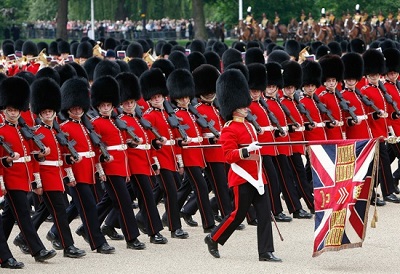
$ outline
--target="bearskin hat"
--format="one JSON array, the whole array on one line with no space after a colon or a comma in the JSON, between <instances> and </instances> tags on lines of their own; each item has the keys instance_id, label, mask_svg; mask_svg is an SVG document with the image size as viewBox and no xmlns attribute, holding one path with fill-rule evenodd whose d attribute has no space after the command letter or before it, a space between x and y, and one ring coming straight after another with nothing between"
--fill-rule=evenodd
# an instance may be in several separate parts
<instances>
[{"instance_id":1,"label":"bearskin hat","mask_svg":"<svg viewBox=\"0 0 400 274\"><path fill-rule=\"evenodd\" d=\"M171 72L175 70L175 66L170 60L166 59L158 59L152 64L152 68L159 68L165 76L166 80L169 76Z\"/></svg>"},{"instance_id":2,"label":"bearskin hat","mask_svg":"<svg viewBox=\"0 0 400 274\"><path fill-rule=\"evenodd\" d=\"M22 49L23 55L27 56L28 55L36 56L38 55L38 51L37 46L33 41L29 41L29 40L23 43Z\"/></svg>"},{"instance_id":3,"label":"bearskin hat","mask_svg":"<svg viewBox=\"0 0 400 274\"><path fill-rule=\"evenodd\" d=\"M342 55L342 50L340 45L337 41L333 41L329 43L328 44L327 46L329 47L330 51L331 54L338 55L340 58Z\"/></svg>"},{"instance_id":4,"label":"bearskin hat","mask_svg":"<svg viewBox=\"0 0 400 274\"><path fill-rule=\"evenodd\" d=\"M0 81L0 108L3 109L9 106L22 111L26 111L29 107L30 87L28 83L25 79L19 77L10 77Z\"/></svg>"},{"instance_id":5,"label":"bearskin hat","mask_svg":"<svg viewBox=\"0 0 400 274\"><path fill-rule=\"evenodd\" d=\"M0 74L0 83L4 80L8 78L5 74L1 73Z\"/></svg>"},{"instance_id":6,"label":"bearskin hat","mask_svg":"<svg viewBox=\"0 0 400 274\"><path fill-rule=\"evenodd\" d=\"M172 47L171 52L171 53L175 51L179 51L183 53L187 52L186 51L184 47L180 45L176 45Z\"/></svg>"},{"instance_id":7,"label":"bearskin hat","mask_svg":"<svg viewBox=\"0 0 400 274\"><path fill-rule=\"evenodd\" d=\"M28 82L29 85L31 85L36 78L34 74L32 72L28 71L20 71L14 76L20 77L24 79Z\"/></svg>"},{"instance_id":8,"label":"bearskin hat","mask_svg":"<svg viewBox=\"0 0 400 274\"><path fill-rule=\"evenodd\" d=\"M202 53L206 52L205 51L205 43L201 40L196 39L192 41L189 48L190 48L191 52L197 52L195 51Z\"/></svg>"},{"instance_id":9,"label":"bearskin hat","mask_svg":"<svg viewBox=\"0 0 400 274\"><path fill-rule=\"evenodd\" d=\"M59 55L58 48L58 43L55 41L51 41L53 42L50 42L48 49L48 54L53 56L57 56Z\"/></svg>"},{"instance_id":10,"label":"bearskin hat","mask_svg":"<svg viewBox=\"0 0 400 274\"><path fill-rule=\"evenodd\" d=\"M45 67L45 68L39 70L35 75L36 79L48 77L52 79L58 84L60 85L60 76L58 72L53 68L49 67Z\"/></svg>"},{"instance_id":11,"label":"bearskin hat","mask_svg":"<svg viewBox=\"0 0 400 274\"><path fill-rule=\"evenodd\" d=\"M116 78L115 78L117 81L119 85L120 97L120 102L123 102L132 99L138 101L141 97L141 92L138 77L132 73L128 72L123 72L119 74L118 74Z\"/></svg>"},{"instance_id":12,"label":"bearskin hat","mask_svg":"<svg viewBox=\"0 0 400 274\"><path fill-rule=\"evenodd\" d=\"M247 66L240 62L236 62L238 63L234 63L226 67L225 70L230 69L236 69L240 70L245 77L248 82L249 78L249 72Z\"/></svg>"},{"instance_id":13,"label":"bearskin hat","mask_svg":"<svg viewBox=\"0 0 400 274\"><path fill-rule=\"evenodd\" d=\"M201 95L205 95L213 93L217 92L216 91L216 82L220 74L220 73L214 66L207 64L203 64L196 68L192 73L195 85L195 93L196 97L200 97Z\"/></svg>"},{"instance_id":14,"label":"bearskin hat","mask_svg":"<svg viewBox=\"0 0 400 274\"><path fill-rule=\"evenodd\" d=\"M184 97L188 97L191 99L193 99L195 95L195 86L192 74L188 70L184 69L175 69L170 75L167 80L167 86L171 100L174 100L179 99Z\"/></svg>"},{"instance_id":15,"label":"bearskin hat","mask_svg":"<svg viewBox=\"0 0 400 274\"><path fill-rule=\"evenodd\" d=\"M246 44L243 42L237 41L239 42L236 42L234 46L231 47L241 52L245 52L246 50Z\"/></svg>"},{"instance_id":16,"label":"bearskin hat","mask_svg":"<svg viewBox=\"0 0 400 274\"><path fill-rule=\"evenodd\" d=\"M153 54L154 50L154 43L150 38L146 38L145 40L147 43L149 47L150 50L151 48L150 54Z\"/></svg>"},{"instance_id":17,"label":"bearskin hat","mask_svg":"<svg viewBox=\"0 0 400 274\"><path fill-rule=\"evenodd\" d=\"M155 50L156 56L162 55L161 54L161 52L163 45L167 43L165 40L158 40L155 46Z\"/></svg>"},{"instance_id":18,"label":"bearskin hat","mask_svg":"<svg viewBox=\"0 0 400 274\"><path fill-rule=\"evenodd\" d=\"M56 112L59 112L61 107L61 97L60 88L58 84L54 80L50 78L41 78L34 81L31 86L31 95L30 99L31 111L37 115L39 115L42 110L50 109Z\"/></svg>"},{"instance_id":19,"label":"bearskin hat","mask_svg":"<svg viewBox=\"0 0 400 274\"><path fill-rule=\"evenodd\" d=\"M108 49L114 50L117 45L117 41L112 37L108 37L110 38L105 39L104 44L104 50L110 50Z\"/></svg>"},{"instance_id":20,"label":"bearskin hat","mask_svg":"<svg viewBox=\"0 0 400 274\"><path fill-rule=\"evenodd\" d=\"M299 43L295 40L291 39L293 40L287 40L285 44L285 51L290 55L288 56L292 56L297 60L299 56L300 50L301 52L301 47Z\"/></svg>"},{"instance_id":21,"label":"bearskin hat","mask_svg":"<svg viewBox=\"0 0 400 274\"><path fill-rule=\"evenodd\" d=\"M317 60L318 60L324 56L330 54L330 50L329 47L325 46L326 45L322 45L317 48L315 56Z\"/></svg>"},{"instance_id":22,"label":"bearskin hat","mask_svg":"<svg viewBox=\"0 0 400 274\"><path fill-rule=\"evenodd\" d=\"M188 59L184 53L179 51L172 51L168 57L168 61L169 59L174 65L176 70L177 69L185 69L190 70L190 65Z\"/></svg>"},{"instance_id":23,"label":"bearskin hat","mask_svg":"<svg viewBox=\"0 0 400 274\"><path fill-rule=\"evenodd\" d=\"M379 46L380 42L378 40L374 40L376 41L371 42L369 46L369 49L375 49L379 48Z\"/></svg>"},{"instance_id":24,"label":"bearskin hat","mask_svg":"<svg viewBox=\"0 0 400 274\"><path fill-rule=\"evenodd\" d=\"M160 94L164 96L168 96L168 90L166 84L166 80L161 69L157 68L153 68L149 70L144 72L139 79L142 92L143 98L146 101L150 100L154 95Z\"/></svg>"},{"instance_id":25,"label":"bearskin hat","mask_svg":"<svg viewBox=\"0 0 400 274\"><path fill-rule=\"evenodd\" d=\"M212 49L212 51L216 52L221 58L223 54L227 49L227 46L223 43L219 41L217 41L213 44Z\"/></svg>"},{"instance_id":26,"label":"bearskin hat","mask_svg":"<svg viewBox=\"0 0 400 274\"><path fill-rule=\"evenodd\" d=\"M129 71L134 74L138 77L140 77L143 72L147 70L148 70L148 66L146 62L143 59L139 58L132 58L128 63Z\"/></svg>"},{"instance_id":27,"label":"bearskin hat","mask_svg":"<svg viewBox=\"0 0 400 274\"><path fill-rule=\"evenodd\" d=\"M94 70L94 74L93 76L94 80L96 80L101 77L104 76L109 75L113 77L114 77L120 73L121 71L120 66L115 62L105 59L102 60L102 61L98 63Z\"/></svg>"},{"instance_id":28,"label":"bearskin hat","mask_svg":"<svg viewBox=\"0 0 400 274\"><path fill-rule=\"evenodd\" d=\"M254 90L259 90L263 91L266 89L267 83L267 74L266 70L265 65L258 63L254 63L249 65L248 66L249 76L248 83L249 85L249 89Z\"/></svg>"},{"instance_id":29,"label":"bearskin hat","mask_svg":"<svg viewBox=\"0 0 400 274\"><path fill-rule=\"evenodd\" d=\"M357 38L350 40L350 51L353 52L357 53L362 54L365 52L366 48L366 46L364 41L358 38Z\"/></svg>"},{"instance_id":30,"label":"bearskin hat","mask_svg":"<svg viewBox=\"0 0 400 274\"><path fill-rule=\"evenodd\" d=\"M193 51L195 52L191 52L187 57L187 58L189 62L190 67L190 71L192 72L198 67L203 64L206 64L207 62L207 61L202 53L201 53L197 51Z\"/></svg>"},{"instance_id":31,"label":"bearskin hat","mask_svg":"<svg viewBox=\"0 0 400 274\"><path fill-rule=\"evenodd\" d=\"M16 40L14 43L14 47L16 51L23 51L23 48L24 40L20 39Z\"/></svg>"},{"instance_id":32,"label":"bearskin hat","mask_svg":"<svg viewBox=\"0 0 400 274\"><path fill-rule=\"evenodd\" d=\"M101 103L106 102L111 103L114 107L118 106L120 102L119 97L119 84L112 76L106 75L107 76L102 76L94 81L91 87L91 103L92 107L97 108Z\"/></svg>"},{"instance_id":33,"label":"bearskin hat","mask_svg":"<svg viewBox=\"0 0 400 274\"><path fill-rule=\"evenodd\" d=\"M302 84L302 70L300 64L294 61L287 61L282 64L283 71L283 75L284 87L294 86L296 90L297 89L301 88Z\"/></svg>"},{"instance_id":34,"label":"bearskin hat","mask_svg":"<svg viewBox=\"0 0 400 274\"><path fill-rule=\"evenodd\" d=\"M276 47L276 44L272 42L268 44L267 47L267 56L269 56L273 51L274 47Z\"/></svg>"},{"instance_id":35,"label":"bearskin hat","mask_svg":"<svg viewBox=\"0 0 400 274\"><path fill-rule=\"evenodd\" d=\"M119 60L114 61L116 62L116 63L119 67L120 68L120 72L129 72L130 70L128 65L125 61Z\"/></svg>"},{"instance_id":36,"label":"bearskin hat","mask_svg":"<svg viewBox=\"0 0 400 274\"><path fill-rule=\"evenodd\" d=\"M45 49L46 54L48 51L49 46L48 45L46 42L41 41L37 43L37 48L39 53L40 52L44 49Z\"/></svg>"},{"instance_id":37,"label":"bearskin hat","mask_svg":"<svg viewBox=\"0 0 400 274\"><path fill-rule=\"evenodd\" d=\"M378 50L374 49L370 49L366 51L365 51L363 55L362 55L364 62L364 73L365 75L374 74L384 74L385 70L385 60L384 55Z\"/></svg>"},{"instance_id":38,"label":"bearskin hat","mask_svg":"<svg viewBox=\"0 0 400 274\"><path fill-rule=\"evenodd\" d=\"M247 50L245 56L245 64L248 65L254 63L259 63L264 65L265 63L265 59L263 53L263 52L260 48L256 47L252 47Z\"/></svg>"},{"instance_id":39,"label":"bearskin hat","mask_svg":"<svg viewBox=\"0 0 400 274\"><path fill-rule=\"evenodd\" d=\"M132 42L128 47L127 49L126 56L130 58L134 58L136 57L138 58L142 58L144 53L142 45L137 42Z\"/></svg>"},{"instance_id":40,"label":"bearskin hat","mask_svg":"<svg viewBox=\"0 0 400 274\"><path fill-rule=\"evenodd\" d=\"M204 53L204 57L206 58L207 64L209 64L215 67L219 71L221 71L221 61L219 55L214 52L210 51Z\"/></svg>"},{"instance_id":41,"label":"bearskin hat","mask_svg":"<svg viewBox=\"0 0 400 274\"><path fill-rule=\"evenodd\" d=\"M334 78L338 81L342 81L343 77L343 72L344 70L343 63L339 56L329 54L324 56L319 60L322 70L322 82L324 82L329 78Z\"/></svg>"},{"instance_id":42,"label":"bearskin hat","mask_svg":"<svg viewBox=\"0 0 400 274\"><path fill-rule=\"evenodd\" d=\"M363 74L364 66L364 62L362 56L357 53L349 52L342 56L342 60L344 67L344 75L343 79L355 79L358 81L362 78Z\"/></svg>"},{"instance_id":43,"label":"bearskin hat","mask_svg":"<svg viewBox=\"0 0 400 274\"><path fill-rule=\"evenodd\" d=\"M340 42L340 46L341 48L342 54L348 52L348 51L347 49L349 44L348 41L344 40Z\"/></svg>"},{"instance_id":44,"label":"bearskin hat","mask_svg":"<svg viewBox=\"0 0 400 274\"><path fill-rule=\"evenodd\" d=\"M138 39L137 42L138 43L142 46L143 50L144 53L148 52L150 49L150 47L146 40L142 39Z\"/></svg>"},{"instance_id":45,"label":"bearskin hat","mask_svg":"<svg viewBox=\"0 0 400 274\"><path fill-rule=\"evenodd\" d=\"M243 62L242 56L241 52L235 49L231 48L227 50L226 50L222 56L222 61L224 69L231 64L238 62Z\"/></svg>"},{"instance_id":46,"label":"bearskin hat","mask_svg":"<svg viewBox=\"0 0 400 274\"><path fill-rule=\"evenodd\" d=\"M90 106L89 85L86 79L80 78L73 78L75 79L70 79L65 82L61 87L61 112L68 118L68 110L73 107L78 107L76 106L82 107L83 111L86 112L89 110Z\"/></svg>"},{"instance_id":47,"label":"bearskin hat","mask_svg":"<svg viewBox=\"0 0 400 274\"><path fill-rule=\"evenodd\" d=\"M56 66L55 69L58 73L60 77L60 86L67 80L78 76L74 68L69 64L66 64L62 66Z\"/></svg>"},{"instance_id":48,"label":"bearskin hat","mask_svg":"<svg viewBox=\"0 0 400 274\"><path fill-rule=\"evenodd\" d=\"M12 54L16 53L15 52L14 45L9 43L6 43L2 45L2 47L3 55L6 56Z\"/></svg>"},{"instance_id":49,"label":"bearskin hat","mask_svg":"<svg viewBox=\"0 0 400 274\"><path fill-rule=\"evenodd\" d=\"M100 63L103 60L98 57L94 56L92 57L91 57L84 62L83 67L85 70L88 76L88 80L91 81L93 81L94 72L95 68L99 62Z\"/></svg>"},{"instance_id":50,"label":"bearskin hat","mask_svg":"<svg viewBox=\"0 0 400 274\"><path fill-rule=\"evenodd\" d=\"M83 58L87 59L93 56L93 46L88 42L83 42L78 45L76 56L78 58Z\"/></svg>"},{"instance_id":51,"label":"bearskin hat","mask_svg":"<svg viewBox=\"0 0 400 274\"><path fill-rule=\"evenodd\" d=\"M399 73L400 71L400 51L395 48L389 48L385 50L384 49L383 53L386 60L386 73L394 71L395 72Z\"/></svg>"},{"instance_id":52,"label":"bearskin hat","mask_svg":"<svg viewBox=\"0 0 400 274\"><path fill-rule=\"evenodd\" d=\"M220 107L220 113L223 118L227 121L232 120L233 116L233 113L236 109L248 107L251 103L251 99L249 91L249 87L247 81L243 75L239 70L233 69L227 69L218 79L216 85L216 94Z\"/></svg>"},{"instance_id":53,"label":"bearskin hat","mask_svg":"<svg viewBox=\"0 0 400 274\"><path fill-rule=\"evenodd\" d=\"M161 56L169 55L171 53L172 47L173 47L171 43L166 43L162 46L161 51Z\"/></svg>"},{"instance_id":54,"label":"bearskin hat","mask_svg":"<svg viewBox=\"0 0 400 274\"><path fill-rule=\"evenodd\" d=\"M282 50L273 50L271 54L269 54L267 59L267 63L274 62L281 64L285 61L291 60L289 54Z\"/></svg>"},{"instance_id":55,"label":"bearskin hat","mask_svg":"<svg viewBox=\"0 0 400 274\"><path fill-rule=\"evenodd\" d=\"M311 43L310 46L310 54L316 54L316 52L317 48L321 46L322 45L324 44L320 41L315 41Z\"/></svg>"},{"instance_id":56,"label":"bearskin hat","mask_svg":"<svg viewBox=\"0 0 400 274\"><path fill-rule=\"evenodd\" d=\"M86 78L84 79L88 80L88 76L85 70L82 66L75 62L67 63L70 65L74 68L76 72L78 77L82 78Z\"/></svg>"},{"instance_id":57,"label":"bearskin hat","mask_svg":"<svg viewBox=\"0 0 400 274\"><path fill-rule=\"evenodd\" d=\"M61 54L66 53L70 54L70 45L67 41L61 40L63 41L58 42L57 47L59 53Z\"/></svg>"},{"instance_id":58,"label":"bearskin hat","mask_svg":"<svg viewBox=\"0 0 400 274\"><path fill-rule=\"evenodd\" d=\"M387 39L379 43L379 47L381 48L382 52L387 49L392 48L396 48L396 45L394 41L389 39Z\"/></svg>"},{"instance_id":59,"label":"bearskin hat","mask_svg":"<svg viewBox=\"0 0 400 274\"><path fill-rule=\"evenodd\" d=\"M75 58L77 55L77 49L79 45L79 43L77 42L73 43L71 43L70 46L70 52Z\"/></svg>"},{"instance_id":60,"label":"bearskin hat","mask_svg":"<svg viewBox=\"0 0 400 274\"><path fill-rule=\"evenodd\" d=\"M306 85L312 84L318 87L321 85L322 69L319 63L315 62L316 61L305 60L301 65L303 73L303 86Z\"/></svg>"},{"instance_id":61,"label":"bearskin hat","mask_svg":"<svg viewBox=\"0 0 400 274\"><path fill-rule=\"evenodd\" d=\"M281 88L283 87L283 83L282 68L281 64L280 64L276 62L268 62L265 66L267 73L267 86L275 85L279 88Z\"/></svg>"}]
</instances>

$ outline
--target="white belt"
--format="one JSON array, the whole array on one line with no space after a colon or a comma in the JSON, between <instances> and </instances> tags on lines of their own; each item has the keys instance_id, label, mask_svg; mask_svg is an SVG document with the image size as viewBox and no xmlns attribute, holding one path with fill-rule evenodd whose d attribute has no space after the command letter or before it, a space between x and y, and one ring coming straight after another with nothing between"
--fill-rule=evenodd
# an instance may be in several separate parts
<instances>
[{"instance_id":1,"label":"white belt","mask_svg":"<svg viewBox=\"0 0 400 274\"><path fill-rule=\"evenodd\" d=\"M368 118L368 116L366 115L359 115L361 116L357 116L357 119L361 121L369 119Z\"/></svg>"},{"instance_id":2,"label":"white belt","mask_svg":"<svg viewBox=\"0 0 400 274\"><path fill-rule=\"evenodd\" d=\"M214 134L210 132L211 133L203 133L203 137L206 138L213 138L216 136Z\"/></svg>"},{"instance_id":3,"label":"white belt","mask_svg":"<svg viewBox=\"0 0 400 274\"><path fill-rule=\"evenodd\" d=\"M282 130L284 130L286 133L289 129L288 126L282 126L282 128L281 126ZM274 129L279 129L277 127Z\"/></svg>"},{"instance_id":4,"label":"white belt","mask_svg":"<svg viewBox=\"0 0 400 274\"><path fill-rule=\"evenodd\" d=\"M123 151L127 149L127 145L125 144L121 144L119 145L107 146L107 150L114 150Z\"/></svg>"},{"instance_id":5,"label":"white belt","mask_svg":"<svg viewBox=\"0 0 400 274\"><path fill-rule=\"evenodd\" d=\"M25 157L21 157L17 160L13 160L13 163L26 163L31 161L31 156L23 156Z\"/></svg>"},{"instance_id":6,"label":"white belt","mask_svg":"<svg viewBox=\"0 0 400 274\"><path fill-rule=\"evenodd\" d=\"M337 126L343 126L344 124L344 122L342 121L338 121L337 124Z\"/></svg>"},{"instance_id":7,"label":"white belt","mask_svg":"<svg viewBox=\"0 0 400 274\"><path fill-rule=\"evenodd\" d=\"M303 126L301 126L297 128L296 127L295 131L300 132L301 132L305 130L305 127Z\"/></svg>"},{"instance_id":8,"label":"white belt","mask_svg":"<svg viewBox=\"0 0 400 274\"><path fill-rule=\"evenodd\" d=\"M78 156L79 155L82 157L91 158L95 157L95 152L91 151L86 151L88 152L78 152Z\"/></svg>"},{"instance_id":9,"label":"white belt","mask_svg":"<svg viewBox=\"0 0 400 274\"><path fill-rule=\"evenodd\" d=\"M170 146L175 145L175 140L167 140L165 144L164 145Z\"/></svg>"},{"instance_id":10,"label":"white belt","mask_svg":"<svg viewBox=\"0 0 400 274\"><path fill-rule=\"evenodd\" d=\"M315 123L315 127L322 127L320 128L325 127L325 123L323 122L319 122L321 123Z\"/></svg>"},{"instance_id":11,"label":"white belt","mask_svg":"<svg viewBox=\"0 0 400 274\"><path fill-rule=\"evenodd\" d=\"M196 137L194 138L190 137L190 141L193 142L202 142L203 140L203 138L201 137Z\"/></svg>"},{"instance_id":12,"label":"white belt","mask_svg":"<svg viewBox=\"0 0 400 274\"><path fill-rule=\"evenodd\" d=\"M40 165L48 166L52 166L59 167L63 165L63 161L59 160L57 161L45 160L47 161L39 162Z\"/></svg>"},{"instance_id":13,"label":"white belt","mask_svg":"<svg viewBox=\"0 0 400 274\"><path fill-rule=\"evenodd\" d=\"M271 131L275 130L275 127L271 126L265 126L267 127L262 127L260 128L264 131Z\"/></svg>"},{"instance_id":14,"label":"white belt","mask_svg":"<svg viewBox=\"0 0 400 274\"><path fill-rule=\"evenodd\" d=\"M139 144L141 145L137 145L135 148L135 149L144 150L149 150L151 149L151 145L149 144Z\"/></svg>"}]
</instances>

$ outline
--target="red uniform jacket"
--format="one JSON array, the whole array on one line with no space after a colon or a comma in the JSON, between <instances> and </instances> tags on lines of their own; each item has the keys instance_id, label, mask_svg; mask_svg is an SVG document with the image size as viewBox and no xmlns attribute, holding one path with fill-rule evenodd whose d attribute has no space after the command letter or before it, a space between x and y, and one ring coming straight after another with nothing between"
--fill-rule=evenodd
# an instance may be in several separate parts
<instances>
[{"instance_id":1,"label":"red uniform jacket","mask_svg":"<svg viewBox=\"0 0 400 274\"><path fill-rule=\"evenodd\" d=\"M248 172L253 178L258 179L258 173L259 163L258 161L242 159L240 156L240 144L249 144L257 140L257 136L255 131L252 125L246 121L242 122L232 121L228 121L225 125L222 131L220 138L226 161L230 164L235 163ZM240 185L248 182L230 169L228 173L228 183L229 187ZM264 173L262 173L263 179L264 184L267 184ZM256 154L260 152L254 151L256 152L251 152L251 154Z\"/></svg>"},{"instance_id":2,"label":"red uniform jacket","mask_svg":"<svg viewBox=\"0 0 400 274\"><path fill-rule=\"evenodd\" d=\"M137 103L140 107L143 113L149 109L150 107L149 103L142 98L140 98L137 102Z\"/></svg>"},{"instance_id":3,"label":"red uniform jacket","mask_svg":"<svg viewBox=\"0 0 400 274\"><path fill-rule=\"evenodd\" d=\"M322 126L322 118L319 110L315 102L310 96L306 95L305 94L300 100L304 105L307 110L308 110L310 115L314 122L317 126L311 130L307 130L304 132L304 136L307 141L326 140L327 140L326 134L324 126ZM304 122L305 121L306 117L303 117Z\"/></svg>"},{"instance_id":4,"label":"red uniform jacket","mask_svg":"<svg viewBox=\"0 0 400 274\"><path fill-rule=\"evenodd\" d=\"M341 109L339 105L338 99L335 95L334 92L332 92L325 90L320 93L319 97L321 102L325 104L328 110L330 110L332 115L335 119L336 120L340 122L343 122L343 118ZM342 126L328 127L328 126L325 128L328 140L339 140L343 139L343 133ZM325 115L322 116L325 121L329 121L329 118Z\"/></svg>"},{"instance_id":5,"label":"red uniform jacket","mask_svg":"<svg viewBox=\"0 0 400 274\"><path fill-rule=\"evenodd\" d=\"M25 111L23 111L21 112L21 116L29 127L32 127L37 124L35 122L36 115L29 110Z\"/></svg>"},{"instance_id":6,"label":"red uniform jacket","mask_svg":"<svg viewBox=\"0 0 400 274\"><path fill-rule=\"evenodd\" d=\"M392 127L395 134L395 136L400 136L400 119L395 115L395 111L392 105L388 104L389 122ZM400 94L398 89L397 88L396 84L386 80L384 84L388 93L392 98L395 103L396 101L399 108L400 106Z\"/></svg>"}]
</instances>

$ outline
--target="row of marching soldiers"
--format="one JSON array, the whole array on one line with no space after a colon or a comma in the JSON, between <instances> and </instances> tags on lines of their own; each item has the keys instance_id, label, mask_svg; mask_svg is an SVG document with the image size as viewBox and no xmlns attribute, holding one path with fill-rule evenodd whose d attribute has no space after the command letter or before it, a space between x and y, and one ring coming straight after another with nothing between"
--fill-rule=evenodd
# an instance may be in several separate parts
<instances>
[{"instance_id":1,"label":"row of marching soldiers","mask_svg":"<svg viewBox=\"0 0 400 274\"><path fill-rule=\"evenodd\" d=\"M244 65L242 55L238 50L228 49L222 55L223 74L214 66L206 63L201 53L196 54L199 62L190 62L183 52L171 52L170 58L157 60L150 69L142 66L139 73L123 72L119 63L91 57L83 65L90 81L76 76L82 67L68 64L61 67L40 69L33 80L26 74L2 79L0 86L0 105L3 110L1 133L3 139L0 185L7 202L1 218L2 227L0 255L2 267L20 268L24 265L13 258L6 244L15 220L22 231L13 241L24 252L32 255L36 261L45 261L55 256L56 252L45 248L36 231L50 213L55 223L46 236L55 249L62 249L64 256L75 258L84 256L86 252L74 246L69 224L74 218L72 211L66 211L65 192L69 192L83 224L77 231L89 244L91 249L104 254L114 253L114 248L104 239L104 234L125 240L129 249L145 249L145 244L138 240L139 229L150 237L150 243L165 244L168 240L159 232L167 225L172 238L185 239L190 235L182 229L180 217L189 225L198 226L191 216L199 209L204 233L211 233L205 240L212 255L219 258L218 243L223 244L235 229L244 229L240 225L246 216L249 224L258 225L260 261L281 261L273 255L270 210L275 221L288 222L293 218L283 213L281 193L287 208L294 218L308 219L313 216L302 208L301 197L312 214L314 210L313 189L308 169L303 165L302 156L307 156L304 145L292 142L334 139L361 139L388 135L389 129L396 136L398 112L394 103L400 99L397 80L400 69L400 54L397 49L367 50L363 55L348 53L341 57L327 54L317 62L305 60L301 65L282 56L279 51L269 56L266 65L263 53L259 48L247 49ZM262 156L260 172L268 183L260 199L252 200L254 207L242 208L238 197L249 197L247 192L236 192L246 180L241 177L241 164L234 165L235 172L227 165L246 159L253 160L254 153ZM381 191L385 201L398 203L390 169L391 157L382 138L380 153L380 177ZM235 123L242 123L246 129L242 137L249 133L252 139L237 144L252 144L244 148L238 147L234 159L223 137ZM31 191L39 195L40 203L31 219L27 205L27 195ZM156 205L164 198L166 212L161 218ZM138 199L140 212L135 216L131 206L133 197ZM280 142L284 145L258 147L257 142L266 143ZM113 227L121 228L123 236L114 233ZM215 199L209 200L209 191L214 191ZM384 201L373 199L379 205L383 205ZM222 223L215 227L215 217ZM108 228L100 227L105 219ZM392 148L396 157L397 143ZM105 192L96 188L104 185ZM380 82L383 74L385 83Z\"/></svg>"}]
</instances>

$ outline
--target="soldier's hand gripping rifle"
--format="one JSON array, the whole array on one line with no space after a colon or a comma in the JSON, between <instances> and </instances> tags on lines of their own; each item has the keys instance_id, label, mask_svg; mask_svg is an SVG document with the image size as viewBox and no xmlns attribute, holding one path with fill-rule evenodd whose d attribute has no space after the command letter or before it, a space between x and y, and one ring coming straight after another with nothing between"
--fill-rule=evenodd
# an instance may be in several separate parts
<instances>
[{"instance_id":1,"label":"soldier's hand gripping rifle","mask_svg":"<svg viewBox=\"0 0 400 274\"><path fill-rule=\"evenodd\" d=\"M136 143L140 143L140 139L134 132L134 128L127 125L125 121L121 120L118 116L113 110L111 114L111 118L113 118L116 126L119 130L127 132L127 133L132 140Z\"/></svg>"},{"instance_id":2,"label":"soldier's hand gripping rifle","mask_svg":"<svg viewBox=\"0 0 400 274\"><path fill-rule=\"evenodd\" d=\"M196 121L200 127L204 128L208 128L213 135L217 138L221 137L220 136L220 133L216 130L214 126L215 122L212 120L209 122L202 116L194 106L190 103L188 106L188 110L193 114L196 116Z\"/></svg>"},{"instance_id":3,"label":"soldier's hand gripping rifle","mask_svg":"<svg viewBox=\"0 0 400 274\"><path fill-rule=\"evenodd\" d=\"M168 114L168 116L167 120L169 124L172 128L176 128L181 136L182 140L186 142L188 139L188 138L186 131L184 131L190 127L187 125L181 125L179 122L178 118L175 113L174 109L169 101L166 100L165 99L163 104L165 109Z\"/></svg>"},{"instance_id":4,"label":"soldier's hand gripping rifle","mask_svg":"<svg viewBox=\"0 0 400 274\"><path fill-rule=\"evenodd\" d=\"M15 155L15 154L11 147L4 141L4 137L2 136L0 136L0 146L4 147L3 148L12 159Z\"/></svg>"},{"instance_id":5,"label":"soldier's hand gripping rifle","mask_svg":"<svg viewBox=\"0 0 400 274\"><path fill-rule=\"evenodd\" d=\"M332 115L330 110L328 109L327 109L326 105L321 102L318 96L314 93L313 95L313 99L315 102L320 112L326 115L327 115L328 119L329 119L331 124L336 125L336 120Z\"/></svg>"},{"instance_id":6,"label":"soldier's hand gripping rifle","mask_svg":"<svg viewBox=\"0 0 400 274\"><path fill-rule=\"evenodd\" d=\"M35 134L32 128L31 128L26 124L25 120L21 117L19 117L18 122L21 128L20 127L20 131L23 136L26 140L32 140L40 150L40 153L44 154L46 149L46 148L42 142L41 139L45 138L43 134Z\"/></svg>"},{"instance_id":7,"label":"soldier's hand gripping rifle","mask_svg":"<svg viewBox=\"0 0 400 274\"><path fill-rule=\"evenodd\" d=\"M381 89L383 93L383 95L387 103L391 105L395 111L395 113L399 118L400 116L400 111L397 105L397 102L393 100L392 96L388 93L386 88L382 82L380 80L378 83L379 89Z\"/></svg>"},{"instance_id":8,"label":"soldier's hand gripping rifle","mask_svg":"<svg viewBox=\"0 0 400 274\"><path fill-rule=\"evenodd\" d=\"M139 123L143 126L143 128L151 131L157 140L162 141L163 139L156 128L154 128L150 122L144 118L143 119L143 115L142 111L138 105L136 105L135 110L135 114L138 119L139 119Z\"/></svg>"},{"instance_id":9,"label":"soldier's hand gripping rifle","mask_svg":"<svg viewBox=\"0 0 400 274\"><path fill-rule=\"evenodd\" d=\"M341 109L349 114L351 118L354 122L356 124L358 123L358 119L356 114L353 112L357 109L353 106L350 106L348 100L347 102L337 88L336 90L335 88L335 94L336 96L339 100L339 105Z\"/></svg>"},{"instance_id":10,"label":"soldier's hand gripping rifle","mask_svg":"<svg viewBox=\"0 0 400 274\"><path fill-rule=\"evenodd\" d=\"M276 99L277 102L280 106L284 112L286 116L290 119L295 127L298 128L300 127L300 125L294 118L291 114L290 110L287 107L287 106L281 103L278 97Z\"/></svg>"},{"instance_id":11,"label":"soldier's hand gripping rifle","mask_svg":"<svg viewBox=\"0 0 400 274\"><path fill-rule=\"evenodd\" d=\"M300 100L299 96L296 91L293 96L293 98L296 104L296 106L300 113L306 117L312 127L316 125L315 124L309 112L305 107L303 103L300 102Z\"/></svg>"},{"instance_id":12,"label":"soldier's hand gripping rifle","mask_svg":"<svg viewBox=\"0 0 400 274\"><path fill-rule=\"evenodd\" d=\"M268 117L273 124L275 125L278 130L280 135L285 137L286 133L281 126L278 120L274 114L274 113L271 112L266 101L265 102L264 98L260 97L259 101L262 107L266 110Z\"/></svg>"},{"instance_id":13,"label":"soldier's hand gripping rifle","mask_svg":"<svg viewBox=\"0 0 400 274\"><path fill-rule=\"evenodd\" d=\"M74 140L68 140L67 136L61 129L57 121L55 119L53 122L53 127L56 132L56 138L60 145L64 146L67 148L71 155L74 160L77 161L79 160L79 155L74 146L76 143L76 141Z\"/></svg>"},{"instance_id":14,"label":"soldier's hand gripping rifle","mask_svg":"<svg viewBox=\"0 0 400 274\"><path fill-rule=\"evenodd\" d=\"M111 157L108 151L107 150L106 145L102 142L100 137L96 132L88 117L85 115L84 114L81 118L82 124L85 126L89 133L89 136L92 142L95 146L99 148L105 160L106 161L110 161Z\"/></svg>"}]
</instances>

